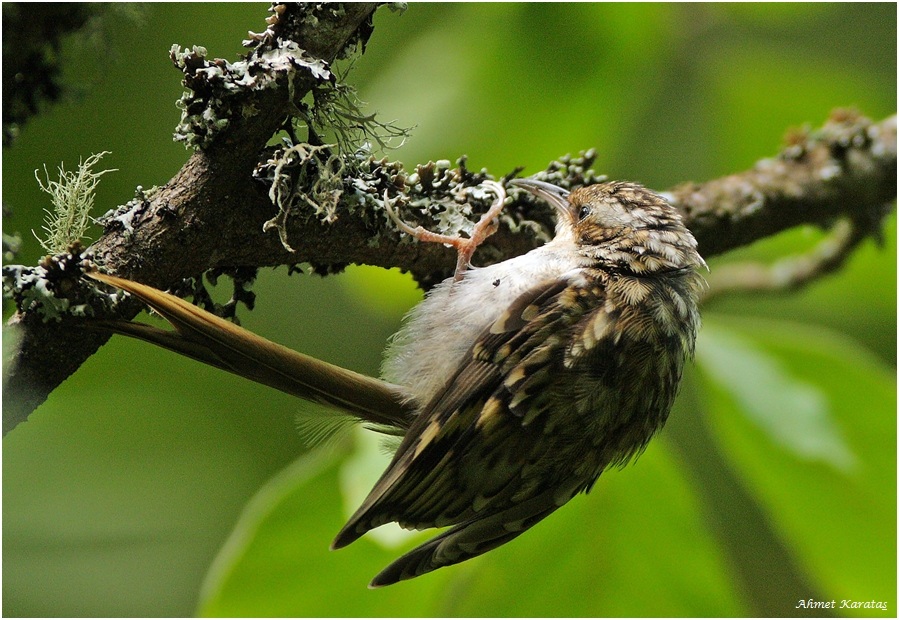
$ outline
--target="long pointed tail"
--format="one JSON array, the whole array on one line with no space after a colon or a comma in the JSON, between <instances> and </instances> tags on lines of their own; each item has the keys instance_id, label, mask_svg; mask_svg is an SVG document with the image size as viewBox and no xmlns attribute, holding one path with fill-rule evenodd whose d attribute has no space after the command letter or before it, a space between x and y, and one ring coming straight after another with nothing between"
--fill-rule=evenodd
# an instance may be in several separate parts
<instances>
[{"instance_id":1,"label":"long pointed tail","mask_svg":"<svg viewBox=\"0 0 899 620\"><path fill-rule=\"evenodd\" d=\"M168 331L140 323L124 321L103 321L95 324L111 331L140 339L299 397L336 408L368 422L406 430L411 423L414 405L401 387L341 368L302 354L267 340L199 308L175 296L136 282L97 272L89 272L89 277L133 294L164 317L176 330Z\"/></svg>"}]
</instances>

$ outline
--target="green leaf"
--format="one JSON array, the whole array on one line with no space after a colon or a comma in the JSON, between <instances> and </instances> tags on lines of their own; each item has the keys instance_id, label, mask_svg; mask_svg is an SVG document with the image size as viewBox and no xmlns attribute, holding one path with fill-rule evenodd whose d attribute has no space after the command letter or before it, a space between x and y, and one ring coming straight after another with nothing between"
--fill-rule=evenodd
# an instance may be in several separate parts
<instances>
[{"instance_id":1,"label":"green leaf","mask_svg":"<svg viewBox=\"0 0 899 620\"><path fill-rule=\"evenodd\" d=\"M896 595L896 385L893 373L855 344L824 329L774 321L717 317L708 317L697 347L697 362L706 388L702 396L714 433L734 467L770 519L771 524L819 590L819 596L837 601L837 614L895 615ZM887 603L887 610L838 608L842 601L879 601Z\"/></svg>"},{"instance_id":2,"label":"green leaf","mask_svg":"<svg viewBox=\"0 0 899 620\"><path fill-rule=\"evenodd\" d=\"M201 592L198 614L206 616L335 616L404 615L412 608L411 615L428 615L429 605L446 576L420 582L411 595L402 586L371 591L366 587L372 577L400 552L386 550L364 538L345 550L329 551L329 544L344 521L340 491L340 455L320 451L290 465L261 489L249 504L208 574Z\"/></svg>"},{"instance_id":3,"label":"green leaf","mask_svg":"<svg viewBox=\"0 0 899 620\"><path fill-rule=\"evenodd\" d=\"M802 458L824 461L841 470L850 470L856 463L856 458L847 445L843 434L835 424L829 402L823 388L792 374L774 355L760 348L751 340L717 327L713 324L705 326L702 345L697 352L697 362L709 378L732 396L746 416L758 425L772 440Z\"/></svg>"}]
</instances>

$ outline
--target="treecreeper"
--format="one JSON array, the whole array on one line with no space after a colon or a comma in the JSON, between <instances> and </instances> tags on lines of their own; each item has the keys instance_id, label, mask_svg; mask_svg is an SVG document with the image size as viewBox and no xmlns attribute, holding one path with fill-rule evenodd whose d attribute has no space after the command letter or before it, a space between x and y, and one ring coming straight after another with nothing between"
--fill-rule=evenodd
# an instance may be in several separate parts
<instances>
[{"instance_id":1,"label":"treecreeper","mask_svg":"<svg viewBox=\"0 0 899 620\"><path fill-rule=\"evenodd\" d=\"M558 214L555 235L549 243L520 256L486 267L464 269L473 248L466 248L458 275L439 284L408 314L400 331L387 347L381 379L374 379L286 349L156 289L96 271L90 276L136 295L169 321L175 332L126 321L106 322L100 327L137 337L306 399L329 405L402 439L386 471L331 544L334 550L348 545L372 529L392 521L407 529L449 528L394 561L372 580L372 587L387 585L470 559L511 541L580 493L589 491L603 471L634 459L666 421L676 395L685 361L692 356L700 319L696 301L704 281L697 270L706 266L678 212L661 196L637 184L622 182L599 183L569 191L540 181L521 179L510 182L548 202Z\"/></svg>"}]
</instances>

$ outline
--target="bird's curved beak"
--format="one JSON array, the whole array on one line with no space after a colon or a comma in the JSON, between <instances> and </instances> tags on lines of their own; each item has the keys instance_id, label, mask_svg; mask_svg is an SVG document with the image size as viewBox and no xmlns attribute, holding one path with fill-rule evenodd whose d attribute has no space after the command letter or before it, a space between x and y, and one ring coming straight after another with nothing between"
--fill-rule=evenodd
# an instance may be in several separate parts
<instances>
[{"instance_id":1,"label":"bird's curved beak","mask_svg":"<svg viewBox=\"0 0 899 620\"><path fill-rule=\"evenodd\" d=\"M544 200L552 206L561 214L568 213L570 206L568 200L569 191L555 185L533 179L524 178L511 180L510 184L520 187L540 198Z\"/></svg>"}]
</instances>

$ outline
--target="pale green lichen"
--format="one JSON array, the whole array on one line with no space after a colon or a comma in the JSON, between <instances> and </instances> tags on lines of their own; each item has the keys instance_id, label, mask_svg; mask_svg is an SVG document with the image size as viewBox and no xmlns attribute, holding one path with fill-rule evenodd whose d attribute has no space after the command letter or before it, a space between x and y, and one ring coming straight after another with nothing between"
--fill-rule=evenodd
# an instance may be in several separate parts
<instances>
[{"instance_id":1,"label":"pale green lichen","mask_svg":"<svg viewBox=\"0 0 899 620\"><path fill-rule=\"evenodd\" d=\"M338 82L332 82L313 89L309 102L300 102L295 111L293 122L282 147L270 151L267 161L257 166L254 176L268 183L270 199L278 209L278 214L265 223L264 231L277 230L282 246L289 251L294 251L287 240L286 223L289 215L297 211L296 206L302 204L310 206L314 215L329 224L337 219L337 209L344 194L344 179L353 179L364 173L364 162L371 159L373 149L386 150L400 147L410 133L408 129L398 127L394 122L382 122L373 114L364 114L354 88ZM304 129L307 135L307 141L301 141L295 136ZM322 144L324 140L332 144Z\"/></svg>"},{"instance_id":2,"label":"pale green lichen","mask_svg":"<svg viewBox=\"0 0 899 620\"><path fill-rule=\"evenodd\" d=\"M381 123L374 114L364 115L354 89L345 85L331 84L315 90L312 105L303 104L295 118L296 126L284 141L284 146L271 151L267 161L258 166L253 175L269 184L269 196L279 213L264 224L264 231L277 230L282 245L289 251L293 251L287 239L286 224L288 217L299 203L311 206L314 215L329 223L337 220L337 209L344 194L344 179L353 179L365 174L366 161L370 161L374 142L382 151L393 147L393 141L399 139L401 145L408 135L408 130L397 127L394 123ZM296 129L306 128L310 142L300 142L295 137ZM333 140L334 144L319 144L323 136ZM312 139L319 143L311 144Z\"/></svg>"},{"instance_id":3,"label":"pale green lichen","mask_svg":"<svg viewBox=\"0 0 899 620\"><path fill-rule=\"evenodd\" d=\"M46 209L45 225L43 226L46 236L42 238L34 233L44 250L51 254L57 254L63 252L75 242L81 240L92 220L90 214L94 204L96 188L102 175L116 170L112 169L95 172L91 169L109 152L104 151L79 162L77 170L73 172L66 171L63 164L58 167L59 181L52 181L44 165L45 180L40 179L39 170L35 170L35 177L41 189L51 196L52 210Z\"/></svg>"},{"instance_id":4,"label":"pale green lichen","mask_svg":"<svg viewBox=\"0 0 899 620\"><path fill-rule=\"evenodd\" d=\"M263 231L277 230L281 243L286 250L294 252L287 239L287 218L294 211L296 203L303 202L313 209L313 213L328 223L336 220L336 210L343 193L343 175L345 166L342 159L331 150L334 145L313 146L305 143L287 145L272 152L267 162L257 167L254 176L264 180L269 186L269 198L278 209L278 214L264 224Z\"/></svg>"}]
</instances>

